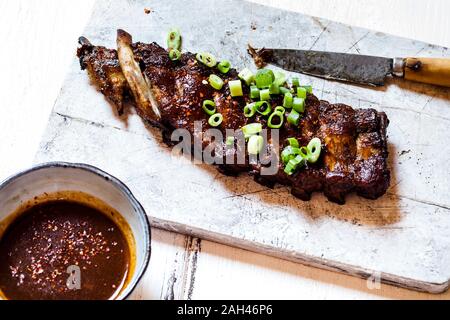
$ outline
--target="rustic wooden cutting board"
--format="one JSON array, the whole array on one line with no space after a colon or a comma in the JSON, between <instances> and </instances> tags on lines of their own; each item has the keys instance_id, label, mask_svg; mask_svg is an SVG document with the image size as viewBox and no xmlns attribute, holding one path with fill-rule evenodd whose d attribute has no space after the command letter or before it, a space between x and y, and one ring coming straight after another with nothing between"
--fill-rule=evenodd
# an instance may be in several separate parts
<instances>
[{"instance_id":1,"label":"rustic wooden cutting board","mask_svg":"<svg viewBox=\"0 0 450 320\"><path fill-rule=\"evenodd\" d=\"M170 151L161 141L161 135L157 130L146 127L131 109L126 116L119 118L101 94L91 85L75 59L52 113L35 162L60 160L87 163L100 167L124 181L143 204L155 227L171 230L323 268L358 276L377 279L408 288L437 293L447 289L450 277L450 146L450 90L392 79L386 87L376 89L328 81L301 75L302 82L313 85L315 94L322 99L362 108L375 108L386 112L391 122L389 128L389 163L392 170L392 183L386 195L374 202L351 195L344 207L331 203L321 194L315 194L310 202L303 202L291 196L285 186L269 189L257 184L245 175L235 178L223 176L210 166L193 164L185 158L172 156ZM164 43L167 30L175 25L183 31L183 49L195 52L205 50L212 52L219 58L228 58L237 69L254 65L246 53L246 45L326 50L388 56L427 56L450 57L448 49L285 11L274 9L236 0L124 1L98 1L84 34L95 44L115 47L116 29L120 27L131 33L136 41ZM143 9L151 7L152 12L146 15Z\"/></svg>"}]
</instances>

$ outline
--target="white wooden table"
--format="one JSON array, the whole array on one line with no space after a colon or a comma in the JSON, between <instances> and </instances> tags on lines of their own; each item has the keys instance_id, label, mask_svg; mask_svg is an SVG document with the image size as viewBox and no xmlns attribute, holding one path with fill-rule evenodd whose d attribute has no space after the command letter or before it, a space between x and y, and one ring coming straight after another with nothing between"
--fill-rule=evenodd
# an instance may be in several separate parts
<instances>
[{"instance_id":1,"label":"white wooden table","mask_svg":"<svg viewBox=\"0 0 450 320\"><path fill-rule=\"evenodd\" d=\"M153 230L153 251L149 270L133 298L159 299L164 298L220 299L239 298L298 299L323 299L398 298L449 299L450 293L430 295L384 285L377 289L369 289L365 280L304 266L206 241L158 230ZM0 87L0 179L31 165L50 112L76 48L76 41L89 17L94 0L74 1L29 0L9 1L0 1L0 37L4 39L0 53L1 70ZM446 15L450 10L450 2L443 0L425 1L413 0L318 0L314 1L286 0L253 0L256 2L293 10L350 24L450 47L450 21Z\"/></svg>"}]
</instances>

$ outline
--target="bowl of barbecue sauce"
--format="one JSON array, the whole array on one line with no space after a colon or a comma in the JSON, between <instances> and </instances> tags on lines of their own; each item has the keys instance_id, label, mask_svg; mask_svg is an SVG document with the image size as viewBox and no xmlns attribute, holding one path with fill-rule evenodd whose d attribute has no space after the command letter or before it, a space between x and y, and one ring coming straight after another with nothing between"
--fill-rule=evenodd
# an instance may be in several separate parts
<instances>
[{"instance_id":1,"label":"bowl of barbecue sauce","mask_svg":"<svg viewBox=\"0 0 450 320\"><path fill-rule=\"evenodd\" d=\"M13 176L0 184L0 299L15 300L115 300L126 299L134 290L147 268L150 257L150 226L144 209L129 190L120 180L97 168L89 165L60 162L53 162L36 166Z\"/></svg>"}]
</instances>

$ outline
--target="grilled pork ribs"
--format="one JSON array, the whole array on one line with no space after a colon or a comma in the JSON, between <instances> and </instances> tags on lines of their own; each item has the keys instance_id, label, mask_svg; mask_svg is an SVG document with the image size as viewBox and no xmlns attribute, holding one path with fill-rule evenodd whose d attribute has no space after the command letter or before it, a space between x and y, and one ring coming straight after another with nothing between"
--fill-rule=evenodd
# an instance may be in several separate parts
<instances>
[{"instance_id":1,"label":"grilled pork ribs","mask_svg":"<svg viewBox=\"0 0 450 320\"><path fill-rule=\"evenodd\" d=\"M162 129L165 142L171 145L170 136L175 129L184 128L194 135L194 121L201 121L203 130L210 128L207 115L202 108L202 102L206 99L214 100L218 112L223 115L223 121L218 128L225 134L226 129L239 129L248 123L259 122L266 126L267 119L258 114L251 118L244 117L243 108L249 101L249 87L243 83L244 97L231 97L227 82L237 79L238 72L232 68L227 74L223 74L198 62L194 54L187 52L177 61L170 60L167 51L156 43L133 43L130 35L122 30L118 30L118 50L92 45L86 38L81 37L77 54L80 60L81 68L87 70L90 77L100 90L116 107L120 115L125 99L132 100L140 117L151 124ZM242 164L221 164L216 166L222 173L231 175L247 172L254 176L256 181L270 187L277 183L290 186L293 195L303 200L309 200L312 192L323 192L330 201L343 204L348 193L352 192L369 199L374 199L384 194L389 186L390 174L387 164L388 153L387 149L386 130L389 122L385 113L370 109L355 109L343 104L333 104L319 99L312 94L307 94L305 111L297 127L285 121L279 131L280 151L285 144L286 137L296 137L301 145L306 145L312 138L317 137L321 139L323 147L319 161L302 168L292 175L285 174L282 162L278 161L278 172L273 175L261 175L261 169L264 164L247 160ZM224 80L225 84L221 90L216 90L209 85L207 81L212 72ZM223 152L223 156L237 153L238 146L229 147L223 142L215 142ZM273 96L271 100L272 108L283 103L281 98ZM270 138L266 147L271 148Z\"/></svg>"}]
</instances>

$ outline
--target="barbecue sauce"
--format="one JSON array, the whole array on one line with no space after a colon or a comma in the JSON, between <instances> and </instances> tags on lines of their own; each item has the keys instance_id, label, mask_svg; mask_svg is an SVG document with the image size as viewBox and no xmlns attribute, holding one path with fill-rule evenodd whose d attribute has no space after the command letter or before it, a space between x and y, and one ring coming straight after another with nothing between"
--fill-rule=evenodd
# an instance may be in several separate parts
<instances>
[{"instance_id":1,"label":"barbecue sauce","mask_svg":"<svg viewBox=\"0 0 450 320\"><path fill-rule=\"evenodd\" d=\"M54 199L29 206L8 225L0 240L0 285L1 295L7 299L48 299L52 300L81 299L114 299L126 284L130 274L131 258L129 242L121 227L111 218L119 213L112 211L107 213L86 204L67 199Z\"/></svg>"}]
</instances>

